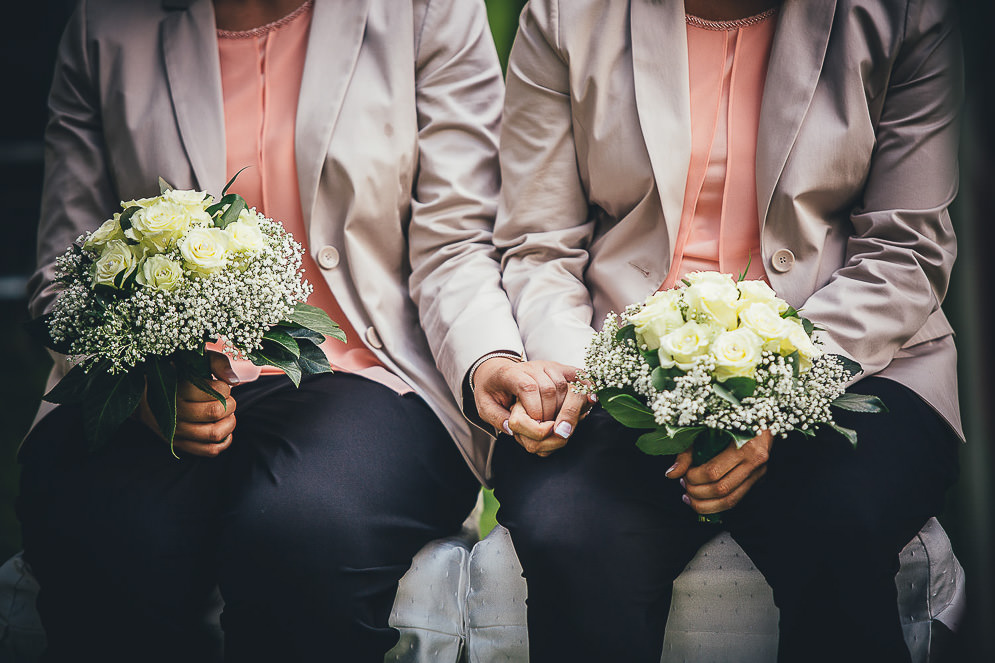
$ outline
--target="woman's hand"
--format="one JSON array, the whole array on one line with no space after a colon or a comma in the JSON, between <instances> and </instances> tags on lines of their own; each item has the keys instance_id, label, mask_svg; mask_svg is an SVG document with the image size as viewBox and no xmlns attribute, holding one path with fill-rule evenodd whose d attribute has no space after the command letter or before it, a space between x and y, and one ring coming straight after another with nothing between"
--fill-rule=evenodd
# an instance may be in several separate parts
<instances>
[{"instance_id":1,"label":"woman's hand","mask_svg":"<svg viewBox=\"0 0 995 663\"><path fill-rule=\"evenodd\" d=\"M725 511L738 504L756 482L765 474L773 440L772 435L765 431L739 448L734 443L702 465L691 467L692 453L690 449L678 455L676 461L666 474L669 479L680 479L685 489L684 501L699 514L711 514Z\"/></svg>"},{"instance_id":2,"label":"woman's hand","mask_svg":"<svg viewBox=\"0 0 995 663\"><path fill-rule=\"evenodd\" d=\"M545 422L553 422L570 391L570 382L576 378L576 369L556 362L548 361L534 361L520 362L498 356L487 360L478 367L474 375L474 398L477 411L483 421L511 435L508 429L512 405L519 401L529 419Z\"/></svg>"},{"instance_id":3,"label":"woman's hand","mask_svg":"<svg viewBox=\"0 0 995 663\"><path fill-rule=\"evenodd\" d=\"M546 457L566 445L577 425L588 413L597 399L592 395L580 394L570 390L559 409L554 421L538 421L531 418L520 403L516 403L512 408L506 432L513 435L516 441L528 451L542 457Z\"/></svg>"},{"instance_id":4,"label":"woman's hand","mask_svg":"<svg viewBox=\"0 0 995 663\"><path fill-rule=\"evenodd\" d=\"M209 386L226 398L226 404L222 405L217 399L185 380L177 384L176 415L176 426L173 444L174 448L194 455L215 457L230 446L236 421L235 415L236 403L231 396L231 386L239 382L226 355L214 352L208 352L212 373L221 378L209 381ZM143 395L138 411L138 418L164 439Z\"/></svg>"}]
</instances>

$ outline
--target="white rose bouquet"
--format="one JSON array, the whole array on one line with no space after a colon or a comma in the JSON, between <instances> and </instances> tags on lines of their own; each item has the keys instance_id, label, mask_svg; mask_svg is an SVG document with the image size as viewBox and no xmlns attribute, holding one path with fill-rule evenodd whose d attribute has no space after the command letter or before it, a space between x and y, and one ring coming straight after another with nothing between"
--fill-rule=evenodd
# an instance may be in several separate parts
<instances>
[{"instance_id":1,"label":"white rose bouquet","mask_svg":"<svg viewBox=\"0 0 995 663\"><path fill-rule=\"evenodd\" d=\"M81 405L85 434L92 450L99 448L140 403L143 393L163 435L172 443L176 422L177 381L187 380L224 403L224 397L209 386L210 371L205 344L221 341L226 354L283 370L296 385L304 375L331 371L320 345L329 337L344 341L345 335L323 310L304 304L312 289L303 277L301 245L278 222L262 217L237 194L228 193L233 177L217 202L205 192L172 189L160 178L161 196L122 202L122 209L93 232L84 233L57 261L57 280L63 289L51 312L31 322L35 332L49 348L69 356L77 364L44 398L50 402Z\"/></svg>"},{"instance_id":2,"label":"white rose bouquet","mask_svg":"<svg viewBox=\"0 0 995 663\"><path fill-rule=\"evenodd\" d=\"M862 370L857 363L840 355L824 354L812 338L816 327L785 302L764 282L712 272L689 273L681 287L654 293L645 302L627 307L621 316L609 314L587 350L580 391L596 393L607 413L627 427L647 430L637 439L637 447L649 455L678 454L692 447L693 465L705 463L734 441L739 447L765 430L782 437L792 430L812 437L817 427L828 426L856 445L857 432L835 424L830 407L870 413L886 410L878 398L844 392L847 381ZM716 516L701 516L702 521L720 522Z\"/></svg>"}]
</instances>

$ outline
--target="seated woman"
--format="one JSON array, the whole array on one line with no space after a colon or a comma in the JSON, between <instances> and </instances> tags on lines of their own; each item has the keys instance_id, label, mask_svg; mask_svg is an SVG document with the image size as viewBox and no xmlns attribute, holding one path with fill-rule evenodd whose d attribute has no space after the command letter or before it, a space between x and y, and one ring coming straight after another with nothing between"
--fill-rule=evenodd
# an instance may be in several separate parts
<instances>
[{"instance_id":1,"label":"seated woman","mask_svg":"<svg viewBox=\"0 0 995 663\"><path fill-rule=\"evenodd\" d=\"M297 390L288 379L214 357L215 388L228 396L227 412L190 384L180 386L175 460L148 416L129 420L101 453L87 454L77 408L58 406L39 421L22 447L23 477L19 507L26 553L43 589L38 604L49 639L48 661L199 661L217 658L200 624L205 604L218 584L224 599L225 658L232 661L380 661L398 638L387 623L398 581L425 542L455 532L474 504L490 443L466 423L435 364L411 294L421 299L427 335L448 350L447 369L457 384L482 354L497 347L522 352L489 240L497 196L496 134L504 87L482 4L443 0L332 2L321 0L162 0L92 0L80 4L63 37L51 95L38 271L33 280L32 311L38 316L54 301L54 260L84 231L94 229L125 201L158 193L157 179L218 195L227 178L248 165L233 187L264 214L283 222L306 247L305 271L315 290L312 300L345 328L349 342L323 344L336 373L305 378ZM476 317L477 307L508 312L505 328ZM465 269L461 287L449 272Z\"/></svg>"},{"instance_id":2,"label":"seated woman","mask_svg":"<svg viewBox=\"0 0 995 663\"><path fill-rule=\"evenodd\" d=\"M890 413L838 417L860 435L856 450L834 433L773 439L766 433L691 470L689 455L650 457L635 449L635 434L597 409L578 426L586 397L570 394L555 417L538 422L518 410L504 423L522 444L499 439L493 463L495 491L527 578L530 655L533 661L659 661L673 580L715 530L696 516L723 511L725 525L769 581L781 615L779 661L907 661L893 584L900 550L943 504L944 492L956 478L959 428L953 336L940 308L957 247L947 210L957 190L956 146L960 83L959 41L945 0L886 1L712 0L603 2L596 0L533 0L524 13L509 65L501 151L503 189L494 242L504 253L503 278L530 358L580 365L596 322L699 269L759 277L820 327L824 349L856 359L865 369L852 391L881 396ZM490 394L489 374L477 376L478 398Z\"/></svg>"}]
</instances>

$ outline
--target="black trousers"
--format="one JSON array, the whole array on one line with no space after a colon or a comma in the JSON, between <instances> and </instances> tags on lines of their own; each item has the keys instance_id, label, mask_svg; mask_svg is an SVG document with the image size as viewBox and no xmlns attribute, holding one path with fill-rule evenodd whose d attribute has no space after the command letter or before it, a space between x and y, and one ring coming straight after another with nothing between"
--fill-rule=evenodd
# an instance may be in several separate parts
<instances>
[{"instance_id":1,"label":"black trousers","mask_svg":"<svg viewBox=\"0 0 995 663\"><path fill-rule=\"evenodd\" d=\"M43 587L37 604L49 639L48 661L217 661L217 637L203 626L204 608L218 585L225 601L223 620L226 661L380 661L399 636L387 623L398 583L414 555L427 541L454 533L474 504L478 485L449 436L429 407L415 394L403 395L356 375L340 374L306 377L298 390L284 377L264 377L233 390L238 406L234 443L215 460L185 455L179 460L141 423L128 422L104 451L90 455L84 450L78 410L60 406L39 423L24 446L20 510L26 555Z\"/></svg>"},{"instance_id":2,"label":"black trousers","mask_svg":"<svg viewBox=\"0 0 995 663\"><path fill-rule=\"evenodd\" d=\"M900 627L894 578L899 568L898 554L930 517L942 509L945 489L956 479L958 440L946 424L910 390L882 378L866 378L851 391L878 394L890 409L888 414L839 413L836 421L859 432L857 448L831 432L812 440L794 436L776 440L766 474L737 506L723 516L726 527L769 581L780 612L779 662L843 661L885 663L910 660ZM527 453L508 437L500 438L494 459L495 493L501 504L497 519L509 529L528 583L528 619L531 661L659 663L673 580L717 528L697 522L696 514L681 501L682 487L663 475L675 458L645 456L633 444L638 433L625 429L598 408L580 426L567 446L545 459Z\"/></svg>"}]
</instances>

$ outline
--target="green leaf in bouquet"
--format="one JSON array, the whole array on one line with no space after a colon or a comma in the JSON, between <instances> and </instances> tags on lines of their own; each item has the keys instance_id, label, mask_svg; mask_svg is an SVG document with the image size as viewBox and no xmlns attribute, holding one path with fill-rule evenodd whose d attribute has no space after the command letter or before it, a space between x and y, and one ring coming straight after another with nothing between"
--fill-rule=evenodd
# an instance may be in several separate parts
<instances>
[{"instance_id":1,"label":"green leaf in bouquet","mask_svg":"<svg viewBox=\"0 0 995 663\"><path fill-rule=\"evenodd\" d=\"M241 197L234 193L229 195L235 195L235 199L227 208L215 222L216 226L221 229L225 229L230 224L238 220L239 216L243 210L247 209L246 201Z\"/></svg>"},{"instance_id":2,"label":"green leaf in bouquet","mask_svg":"<svg viewBox=\"0 0 995 663\"><path fill-rule=\"evenodd\" d=\"M785 311L780 314L781 318L800 318L799 311L789 305Z\"/></svg>"},{"instance_id":3,"label":"green leaf in bouquet","mask_svg":"<svg viewBox=\"0 0 995 663\"><path fill-rule=\"evenodd\" d=\"M655 390L660 391L668 391L674 389L676 385L674 378L670 370L658 366L651 372L651 382Z\"/></svg>"},{"instance_id":4,"label":"green leaf in bouquet","mask_svg":"<svg viewBox=\"0 0 995 663\"><path fill-rule=\"evenodd\" d=\"M227 182L221 193L222 197L226 195L229 189L234 183L239 175L246 169L251 166L245 166L235 173L231 179Z\"/></svg>"},{"instance_id":5,"label":"green leaf in bouquet","mask_svg":"<svg viewBox=\"0 0 995 663\"><path fill-rule=\"evenodd\" d=\"M92 376L83 395L82 408L84 434L90 444L90 451L97 451L106 444L117 429L134 411L140 402L145 386L145 377L142 371L134 370L123 373L111 374L99 366L91 369Z\"/></svg>"},{"instance_id":6,"label":"green leaf in bouquet","mask_svg":"<svg viewBox=\"0 0 995 663\"><path fill-rule=\"evenodd\" d=\"M855 430L844 427L834 423L827 424L834 430L848 440L852 446L856 447L857 443L857 433Z\"/></svg>"},{"instance_id":7,"label":"green leaf in bouquet","mask_svg":"<svg viewBox=\"0 0 995 663\"><path fill-rule=\"evenodd\" d=\"M627 339L629 339L636 343L635 325L629 324L620 328L615 334L615 340L620 343L622 343Z\"/></svg>"},{"instance_id":8,"label":"green leaf in bouquet","mask_svg":"<svg viewBox=\"0 0 995 663\"><path fill-rule=\"evenodd\" d=\"M836 354L831 355L836 358L836 359L850 375L852 378L863 372L861 365L857 362L843 355Z\"/></svg>"},{"instance_id":9,"label":"green leaf in bouquet","mask_svg":"<svg viewBox=\"0 0 995 663\"><path fill-rule=\"evenodd\" d=\"M786 361L792 368L794 378L798 378L800 375L800 355L797 350L788 355L785 358Z\"/></svg>"},{"instance_id":10,"label":"green leaf in bouquet","mask_svg":"<svg viewBox=\"0 0 995 663\"><path fill-rule=\"evenodd\" d=\"M816 329L815 324L810 320L801 316L800 319L801 323L807 335L808 335L810 338Z\"/></svg>"},{"instance_id":11,"label":"green leaf in bouquet","mask_svg":"<svg viewBox=\"0 0 995 663\"><path fill-rule=\"evenodd\" d=\"M227 206L232 204L238 197L236 194L229 194L227 195L223 195L219 201L207 207L205 211L213 218L216 214Z\"/></svg>"},{"instance_id":12,"label":"green leaf in bouquet","mask_svg":"<svg viewBox=\"0 0 995 663\"><path fill-rule=\"evenodd\" d=\"M725 431L733 440L736 444L737 448L740 448L756 436L755 432L749 431L742 431L733 429Z\"/></svg>"},{"instance_id":13,"label":"green leaf in bouquet","mask_svg":"<svg viewBox=\"0 0 995 663\"><path fill-rule=\"evenodd\" d=\"M731 404L738 407L741 406L740 400L728 389L720 383L716 382L711 385L712 390L717 396Z\"/></svg>"},{"instance_id":14,"label":"green leaf in bouquet","mask_svg":"<svg viewBox=\"0 0 995 663\"><path fill-rule=\"evenodd\" d=\"M42 398L46 401L58 404L74 404L81 403L90 377L80 365L76 365Z\"/></svg>"},{"instance_id":15,"label":"green leaf in bouquet","mask_svg":"<svg viewBox=\"0 0 995 663\"><path fill-rule=\"evenodd\" d=\"M640 349L640 353L648 365L654 368L658 368L660 365L659 353L655 350L644 350Z\"/></svg>"},{"instance_id":16,"label":"green leaf in bouquet","mask_svg":"<svg viewBox=\"0 0 995 663\"><path fill-rule=\"evenodd\" d=\"M638 429L655 429L658 425L654 418L652 411L646 405L630 394L626 393L617 393L602 401L599 393L599 400L606 411L615 419L626 427Z\"/></svg>"},{"instance_id":17,"label":"green leaf in bouquet","mask_svg":"<svg viewBox=\"0 0 995 663\"><path fill-rule=\"evenodd\" d=\"M299 341L304 340L310 341L316 345L320 345L326 340L324 335L320 333L301 326L294 323L284 321L279 323L278 327L295 339Z\"/></svg>"},{"instance_id":18,"label":"green leaf in bouquet","mask_svg":"<svg viewBox=\"0 0 995 663\"><path fill-rule=\"evenodd\" d=\"M651 455L671 455L681 453L691 446L695 438L703 429L702 427L688 427L673 429L662 427L641 435L636 442L636 446L644 453Z\"/></svg>"},{"instance_id":19,"label":"green leaf in bouquet","mask_svg":"<svg viewBox=\"0 0 995 663\"><path fill-rule=\"evenodd\" d=\"M345 342L346 340L345 334L341 329L328 315L324 310L298 301L293 312L289 317L289 321L332 338Z\"/></svg>"},{"instance_id":20,"label":"green leaf in bouquet","mask_svg":"<svg viewBox=\"0 0 995 663\"><path fill-rule=\"evenodd\" d=\"M709 428L705 428L695 439L693 447L692 460L692 465L697 466L706 463L730 445L735 439L733 435L728 431Z\"/></svg>"},{"instance_id":21,"label":"green leaf in bouquet","mask_svg":"<svg viewBox=\"0 0 995 663\"><path fill-rule=\"evenodd\" d=\"M137 205L133 205L124 210L119 218L119 224L122 231L126 231L132 227L131 220L134 214L143 209Z\"/></svg>"},{"instance_id":22,"label":"green leaf in bouquet","mask_svg":"<svg viewBox=\"0 0 995 663\"><path fill-rule=\"evenodd\" d=\"M163 177L159 176L158 181L160 191L160 195L162 195L169 191L175 188L167 182Z\"/></svg>"},{"instance_id":23,"label":"green leaf in bouquet","mask_svg":"<svg viewBox=\"0 0 995 663\"><path fill-rule=\"evenodd\" d=\"M737 282L741 282L745 281L749 270L752 263L752 250L748 257L748 262L746 266L742 272L738 275Z\"/></svg>"},{"instance_id":24,"label":"green leaf in bouquet","mask_svg":"<svg viewBox=\"0 0 995 663\"><path fill-rule=\"evenodd\" d=\"M274 366L285 372L295 385L299 386L302 375L301 369L297 362L297 358L281 346L276 344L264 341L263 346L249 354L248 358L256 365L269 365Z\"/></svg>"},{"instance_id":25,"label":"green leaf in bouquet","mask_svg":"<svg viewBox=\"0 0 995 663\"><path fill-rule=\"evenodd\" d=\"M128 271L122 271L117 274L114 279L114 287L121 291L131 289L137 280L138 270L135 268Z\"/></svg>"},{"instance_id":26,"label":"green leaf in bouquet","mask_svg":"<svg viewBox=\"0 0 995 663\"><path fill-rule=\"evenodd\" d=\"M888 409L878 396L852 393L844 393L832 402L831 406L850 411L861 413L875 413L888 412Z\"/></svg>"},{"instance_id":27,"label":"green leaf in bouquet","mask_svg":"<svg viewBox=\"0 0 995 663\"><path fill-rule=\"evenodd\" d=\"M264 340L280 346L296 358L300 356L300 350L297 342L294 337L285 331L277 327L273 327L266 331L263 336Z\"/></svg>"},{"instance_id":28,"label":"green leaf in bouquet","mask_svg":"<svg viewBox=\"0 0 995 663\"><path fill-rule=\"evenodd\" d=\"M219 401L223 406L227 407L227 398L211 386L212 376L209 359L203 352L203 347L199 347L198 350L176 352L171 356L177 370L177 381L186 380L202 391Z\"/></svg>"},{"instance_id":29,"label":"green leaf in bouquet","mask_svg":"<svg viewBox=\"0 0 995 663\"><path fill-rule=\"evenodd\" d=\"M163 436L170 442L171 449L176 426L177 371L172 362L165 358L155 357L146 362L146 394L149 407Z\"/></svg>"},{"instance_id":30,"label":"green leaf in bouquet","mask_svg":"<svg viewBox=\"0 0 995 663\"><path fill-rule=\"evenodd\" d=\"M755 394L757 383L755 379L747 377L730 377L722 382L722 386L731 394L738 399L749 397Z\"/></svg>"},{"instance_id":31,"label":"green leaf in bouquet","mask_svg":"<svg viewBox=\"0 0 995 663\"><path fill-rule=\"evenodd\" d=\"M227 401L226 397L211 386L210 380L194 376L190 376L185 379L202 391L206 393L222 404L227 410Z\"/></svg>"},{"instance_id":32,"label":"green leaf in bouquet","mask_svg":"<svg viewBox=\"0 0 995 663\"><path fill-rule=\"evenodd\" d=\"M333 372L325 354L319 346L309 340L305 340L300 345L300 355L297 359L297 363L303 375L326 373Z\"/></svg>"}]
</instances>

